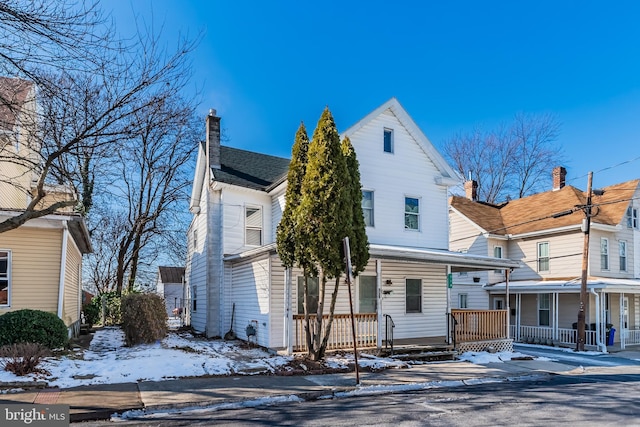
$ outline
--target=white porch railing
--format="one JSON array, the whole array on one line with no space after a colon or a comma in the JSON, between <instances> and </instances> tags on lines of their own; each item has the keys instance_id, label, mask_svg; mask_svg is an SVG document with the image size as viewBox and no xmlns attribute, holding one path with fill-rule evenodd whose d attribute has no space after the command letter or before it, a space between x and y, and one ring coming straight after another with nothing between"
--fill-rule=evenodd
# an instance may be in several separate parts
<instances>
[{"instance_id":1,"label":"white porch railing","mask_svg":"<svg viewBox=\"0 0 640 427\"><path fill-rule=\"evenodd\" d=\"M511 337L522 342L538 342L545 345L548 342L555 342L563 344L576 344L577 334L577 329L561 328L557 328L557 335L554 337L554 329L550 327L528 326L520 326L519 335L516 325L511 325L510 329ZM596 346L596 331L588 330L586 332L586 345ZM606 337L601 337L604 342ZM638 336L640 340L640 330Z\"/></svg>"},{"instance_id":2,"label":"white porch railing","mask_svg":"<svg viewBox=\"0 0 640 427\"><path fill-rule=\"evenodd\" d=\"M625 344L628 345L633 345L640 344L640 330L636 329L632 330L625 330Z\"/></svg>"}]
</instances>

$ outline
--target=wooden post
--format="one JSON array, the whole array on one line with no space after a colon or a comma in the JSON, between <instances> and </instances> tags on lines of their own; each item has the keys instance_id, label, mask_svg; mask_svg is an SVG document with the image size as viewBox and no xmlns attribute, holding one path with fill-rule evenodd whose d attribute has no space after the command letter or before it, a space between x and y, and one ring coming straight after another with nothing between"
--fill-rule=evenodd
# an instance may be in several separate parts
<instances>
[{"instance_id":1,"label":"wooden post","mask_svg":"<svg viewBox=\"0 0 640 427\"><path fill-rule=\"evenodd\" d=\"M346 260L346 279L348 287L349 300L350 310L352 329L352 333L354 352L355 365L356 379L356 385L360 385L359 374L359 370L357 348L356 334L354 313L353 308L353 304L351 290L351 275L352 269L350 257L350 253L349 238L345 237L343 240L344 251Z\"/></svg>"},{"instance_id":2,"label":"wooden post","mask_svg":"<svg viewBox=\"0 0 640 427\"><path fill-rule=\"evenodd\" d=\"M585 215L586 217L584 221L584 240L582 266L582 271L579 308L578 317L578 334L576 346L576 351L584 351L584 347L586 339L585 321L586 319L585 308L587 296L587 283L588 267L589 245L592 195L592 183L593 173L589 172L588 177L586 206L584 208Z\"/></svg>"}]
</instances>

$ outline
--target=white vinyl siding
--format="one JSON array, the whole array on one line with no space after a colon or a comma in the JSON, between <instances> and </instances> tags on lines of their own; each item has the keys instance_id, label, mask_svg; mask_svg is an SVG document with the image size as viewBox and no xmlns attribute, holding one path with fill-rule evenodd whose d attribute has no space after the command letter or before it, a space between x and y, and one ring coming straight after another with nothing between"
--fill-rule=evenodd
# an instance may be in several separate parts
<instances>
[{"instance_id":1,"label":"white vinyl siding","mask_svg":"<svg viewBox=\"0 0 640 427\"><path fill-rule=\"evenodd\" d=\"M257 329L255 339L259 346L269 347L269 320L270 262L269 257L249 262L231 265L231 303L235 303L235 316L233 329L240 339L247 339L246 328L250 323ZM229 329L223 327L225 333Z\"/></svg>"},{"instance_id":2,"label":"white vinyl siding","mask_svg":"<svg viewBox=\"0 0 640 427\"><path fill-rule=\"evenodd\" d=\"M601 238L600 251L601 270L605 271L609 270L609 240L606 238Z\"/></svg>"}]
</instances>

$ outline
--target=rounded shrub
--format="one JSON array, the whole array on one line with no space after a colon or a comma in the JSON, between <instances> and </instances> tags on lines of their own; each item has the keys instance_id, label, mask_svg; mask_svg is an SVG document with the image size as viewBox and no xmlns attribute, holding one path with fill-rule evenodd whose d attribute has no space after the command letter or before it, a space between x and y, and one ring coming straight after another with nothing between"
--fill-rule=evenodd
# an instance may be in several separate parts
<instances>
[{"instance_id":1,"label":"rounded shrub","mask_svg":"<svg viewBox=\"0 0 640 427\"><path fill-rule=\"evenodd\" d=\"M37 310L23 309L4 314L0 316L0 346L9 345L19 343L38 343L50 349L65 347L68 342L68 329L62 320L52 313Z\"/></svg>"},{"instance_id":2,"label":"rounded shrub","mask_svg":"<svg viewBox=\"0 0 640 427\"><path fill-rule=\"evenodd\" d=\"M167 316L165 304L163 298L156 294L148 293L133 293L122 297L122 326L125 336L126 344L129 346L145 343L152 343L163 338L167 335Z\"/></svg>"}]
</instances>

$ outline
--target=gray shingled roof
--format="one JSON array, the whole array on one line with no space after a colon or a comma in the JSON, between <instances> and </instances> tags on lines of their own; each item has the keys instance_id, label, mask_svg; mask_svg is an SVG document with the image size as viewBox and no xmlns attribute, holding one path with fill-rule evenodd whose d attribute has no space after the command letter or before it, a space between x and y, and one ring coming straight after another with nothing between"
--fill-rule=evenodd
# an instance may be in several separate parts
<instances>
[{"instance_id":1,"label":"gray shingled roof","mask_svg":"<svg viewBox=\"0 0 640 427\"><path fill-rule=\"evenodd\" d=\"M289 159L223 146L221 146L220 161L221 159L221 170L214 169L213 174L216 181L248 188L259 190L265 190L275 182L287 174L289 165Z\"/></svg>"},{"instance_id":2,"label":"gray shingled roof","mask_svg":"<svg viewBox=\"0 0 640 427\"><path fill-rule=\"evenodd\" d=\"M159 266L160 279L164 283L182 283L182 278L185 273L185 267L177 267Z\"/></svg>"}]
</instances>

